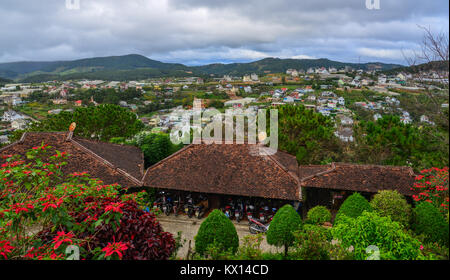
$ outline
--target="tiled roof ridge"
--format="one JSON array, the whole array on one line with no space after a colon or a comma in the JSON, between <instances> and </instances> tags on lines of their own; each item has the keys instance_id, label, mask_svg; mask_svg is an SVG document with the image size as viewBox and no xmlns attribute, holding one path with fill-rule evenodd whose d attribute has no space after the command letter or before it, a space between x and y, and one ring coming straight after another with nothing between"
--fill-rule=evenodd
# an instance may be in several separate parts
<instances>
[{"instance_id":1,"label":"tiled roof ridge","mask_svg":"<svg viewBox=\"0 0 450 280\"><path fill-rule=\"evenodd\" d=\"M330 173L336 170L337 167L342 166L349 166L365 168L371 168L375 167L378 168L391 169L391 170L396 168L398 169L407 170L410 176L415 177L416 175L411 167L407 166L394 166L386 165L364 164L357 164L341 162L332 162L331 165L331 169L328 169L306 177L300 179L300 184L303 185L307 181L316 177L322 176ZM325 165L314 165L317 166L327 166ZM311 165L306 165L309 166L313 166ZM301 166L299 166L300 170Z\"/></svg>"},{"instance_id":2,"label":"tiled roof ridge","mask_svg":"<svg viewBox=\"0 0 450 280\"><path fill-rule=\"evenodd\" d=\"M78 136L74 136L74 137L70 139L74 140L78 140L77 139L89 142L96 144L107 144L112 146L123 147L130 147L134 148L139 149L138 147L130 145L124 144L120 144L107 142L97 141L99 140L86 139Z\"/></svg>"},{"instance_id":3,"label":"tiled roof ridge","mask_svg":"<svg viewBox=\"0 0 450 280\"><path fill-rule=\"evenodd\" d=\"M306 180L319 175L319 176L330 172L336 169L336 167L345 166L349 166L365 168L370 168L377 167L375 168L394 169L399 169L408 170L410 174L410 175L415 176L417 176L416 175L413 170L410 166L399 166L387 165L365 164L350 163L344 162L333 162L330 164L326 165L299 165L299 169L303 167L324 167L329 166L331 165L332 169L329 169L325 171L319 172L315 174L306 177L302 179L302 181Z\"/></svg>"},{"instance_id":4,"label":"tiled roof ridge","mask_svg":"<svg viewBox=\"0 0 450 280\"><path fill-rule=\"evenodd\" d=\"M24 132L21 137L20 140L14 142L0 149L0 152L4 152L3 151L8 149L16 145L21 144L25 141L26 137L30 134L65 134L65 132Z\"/></svg>"},{"instance_id":5,"label":"tiled roof ridge","mask_svg":"<svg viewBox=\"0 0 450 280\"><path fill-rule=\"evenodd\" d=\"M319 172L309 176L305 177L299 180L301 185L306 181L318 176L320 176L333 172L336 168L336 166L334 162L332 162L331 165L314 165L317 166L328 166L329 168L329 169ZM301 167L302 166L299 166L299 170Z\"/></svg>"},{"instance_id":6,"label":"tiled roof ridge","mask_svg":"<svg viewBox=\"0 0 450 280\"><path fill-rule=\"evenodd\" d=\"M136 183L140 186L144 185L143 184L142 180L140 180L136 178L124 170L116 166L109 161L94 152L80 143L75 140L77 139L71 138L69 141L86 152L94 157L104 164L116 170L120 173Z\"/></svg>"},{"instance_id":7,"label":"tiled roof ridge","mask_svg":"<svg viewBox=\"0 0 450 280\"><path fill-rule=\"evenodd\" d=\"M113 164L107 160L100 156L95 153L81 144L77 142L74 138L69 138L68 140L76 146L80 148L84 151L91 155L98 160L103 163L116 170L120 173L134 182L141 186L143 185L143 182L140 180L131 175L127 172L117 167ZM13 143L0 149L0 153L1 152L12 147L23 143L28 135L50 134L64 135L69 133L67 132L24 132L20 140Z\"/></svg>"},{"instance_id":8,"label":"tiled roof ridge","mask_svg":"<svg viewBox=\"0 0 450 280\"><path fill-rule=\"evenodd\" d=\"M301 181L297 173L294 177L294 175L291 171L272 155L268 155L269 159L270 159L280 168L296 182L298 187L298 192L299 198L301 201L302 196L301 185Z\"/></svg>"},{"instance_id":9,"label":"tiled roof ridge","mask_svg":"<svg viewBox=\"0 0 450 280\"><path fill-rule=\"evenodd\" d=\"M145 160L144 155L140 149L138 147L130 145L123 144L119 144L107 142L103 142L95 140L86 139L81 137L76 136L74 137L70 137L69 141L70 140L74 140L76 141L78 139L89 142L95 144L106 144L117 147L128 147L133 148L140 151L141 160L143 164L141 164L141 168L140 172L143 179L144 173L145 175L144 168L145 168L144 165Z\"/></svg>"},{"instance_id":10,"label":"tiled roof ridge","mask_svg":"<svg viewBox=\"0 0 450 280\"><path fill-rule=\"evenodd\" d=\"M197 144L190 144L185 147L184 147L178 151L174 153L168 157L165 158L153 165L148 168L147 169L143 177L142 184L143 186L144 184L144 180L149 172L149 171L166 162L183 152Z\"/></svg>"},{"instance_id":11,"label":"tiled roof ridge","mask_svg":"<svg viewBox=\"0 0 450 280\"><path fill-rule=\"evenodd\" d=\"M395 169L395 168L408 170L411 176L416 176L416 175L413 170L412 167L408 166L403 166L385 165L367 164L348 163L342 162L335 162L334 164L338 166L355 166L367 168L373 168L371 167L390 169Z\"/></svg>"}]
</instances>

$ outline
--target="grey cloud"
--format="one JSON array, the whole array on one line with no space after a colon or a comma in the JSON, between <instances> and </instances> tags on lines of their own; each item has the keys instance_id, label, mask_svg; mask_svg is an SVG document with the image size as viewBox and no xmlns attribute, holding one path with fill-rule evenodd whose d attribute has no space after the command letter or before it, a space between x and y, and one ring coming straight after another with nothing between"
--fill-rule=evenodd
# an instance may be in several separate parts
<instances>
[{"instance_id":1,"label":"grey cloud","mask_svg":"<svg viewBox=\"0 0 450 280\"><path fill-rule=\"evenodd\" d=\"M323 57L345 61L370 60L403 63L403 57L394 58L401 49L416 49L422 33L417 24L429 26L438 31L448 30L448 1L381 0L381 10L366 10L364 0L264 0L225 0L81 0L81 10L66 10L64 0L46 0L36 1L14 0L1 0L0 5L0 62L23 60L55 60L134 53L139 53L156 59L193 64L221 61L229 62L254 60L265 56L292 57L296 56Z\"/></svg>"}]
</instances>

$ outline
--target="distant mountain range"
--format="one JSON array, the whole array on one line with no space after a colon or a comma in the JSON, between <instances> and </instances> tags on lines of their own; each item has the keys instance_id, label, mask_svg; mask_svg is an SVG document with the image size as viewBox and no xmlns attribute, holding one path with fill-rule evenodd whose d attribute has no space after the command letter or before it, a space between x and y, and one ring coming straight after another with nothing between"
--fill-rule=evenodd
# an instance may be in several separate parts
<instances>
[{"instance_id":1,"label":"distant mountain range","mask_svg":"<svg viewBox=\"0 0 450 280\"><path fill-rule=\"evenodd\" d=\"M339 69L347 66L358 69L368 70L373 69L388 70L400 67L403 65L379 63L378 62L361 64L337 62L326 59L290 59L268 58L253 62L247 63L216 64L212 64L201 66L187 66L182 64L166 63L150 59L140 55L132 54L123 56L100 57L69 61L41 62L24 62L0 63L0 77L17 81L26 82L39 82L53 80L88 79L115 80L121 81L128 80L135 80L158 77L166 77L171 76L176 77L193 76L208 76L213 74L217 76L230 75L235 75L240 76L253 73L259 74L270 73L283 73L288 69L301 69L306 70L311 67L334 67Z\"/></svg>"},{"instance_id":2,"label":"distant mountain range","mask_svg":"<svg viewBox=\"0 0 450 280\"><path fill-rule=\"evenodd\" d=\"M433 61L429 62L416 65L410 66L406 66L397 68L389 69L382 72L389 75L392 74L396 74L400 72L404 72L408 73L415 74L422 72L437 71L439 72L444 71L448 72L449 70L449 61Z\"/></svg>"},{"instance_id":3,"label":"distant mountain range","mask_svg":"<svg viewBox=\"0 0 450 280\"><path fill-rule=\"evenodd\" d=\"M0 84L7 83L11 82L11 80L3 78L0 77Z\"/></svg>"}]
</instances>

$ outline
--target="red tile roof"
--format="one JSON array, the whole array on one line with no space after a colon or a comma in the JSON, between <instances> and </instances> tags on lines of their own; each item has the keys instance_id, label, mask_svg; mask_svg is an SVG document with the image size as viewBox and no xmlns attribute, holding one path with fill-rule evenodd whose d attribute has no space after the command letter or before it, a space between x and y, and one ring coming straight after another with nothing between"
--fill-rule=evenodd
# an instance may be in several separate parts
<instances>
[{"instance_id":1,"label":"red tile roof","mask_svg":"<svg viewBox=\"0 0 450 280\"><path fill-rule=\"evenodd\" d=\"M258 146L245 144L193 144L149 168L144 177L143 182L145 186L158 188L207 193L245 196L289 200L300 200L301 192L295 168L293 171L282 163L294 162L286 154L271 156L261 156L257 154Z\"/></svg>"},{"instance_id":2,"label":"red tile roof","mask_svg":"<svg viewBox=\"0 0 450 280\"><path fill-rule=\"evenodd\" d=\"M342 163L334 163L325 167L314 166L310 167L306 166L300 166L299 171L302 187L321 188L353 191L375 193L381 190L395 190L404 195L411 196L415 194L411 189L414 183L415 177L413 170L409 167L386 166L368 165L362 165Z\"/></svg>"},{"instance_id":3,"label":"red tile roof","mask_svg":"<svg viewBox=\"0 0 450 280\"><path fill-rule=\"evenodd\" d=\"M141 186L141 180L143 173L144 160L142 153L138 148L126 146L95 142L79 138L75 138L69 137L69 132L29 132L24 134L21 140L5 147L0 150L0 156L15 154L23 155L33 147L39 146L43 143L50 145L52 151L57 150L63 152L67 152L70 156L67 162L68 164L63 167L63 173L68 174L75 172L88 172L93 178L97 178L101 180L106 184L112 184L116 183L124 187L130 187ZM5 160L0 158L0 162Z\"/></svg>"}]
</instances>

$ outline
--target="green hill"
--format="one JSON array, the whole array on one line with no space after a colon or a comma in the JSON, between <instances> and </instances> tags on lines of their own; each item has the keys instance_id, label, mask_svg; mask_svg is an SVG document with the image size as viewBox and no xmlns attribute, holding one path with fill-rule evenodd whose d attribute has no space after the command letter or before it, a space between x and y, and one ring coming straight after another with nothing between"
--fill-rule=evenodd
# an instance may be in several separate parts
<instances>
[{"instance_id":1,"label":"green hill","mask_svg":"<svg viewBox=\"0 0 450 280\"><path fill-rule=\"evenodd\" d=\"M11 80L0 77L0 84L4 84L12 82Z\"/></svg>"},{"instance_id":2,"label":"green hill","mask_svg":"<svg viewBox=\"0 0 450 280\"><path fill-rule=\"evenodd\" d=\"M26 82L38 82L52 80L87 79L120 80L130 80L157 77L198 75L198 76L214 74L220 76L227 74L232 75L242 75L254 73L261 74L269 72L272 73L282 73L291 68L306 70L311 67L330 67L341 68L348 66L353 68L365 70L375 68L382 70L388 70L402 66L392 64L374 63L356 64L333 61L326 59L290 59L268 58L253 62L247 63L213 64L191 67L182 64L166 63L150 59L140 55L132 54L130 55L120 56L100 57L68 61L42 62L26 62L0 63L0 76L10 79Z\"/></svg>"},{"instance_id":3,"label":"green hill","mask_svg":"<svg viewBox=\"0 0 450 280\"><path fill-rule=\"evenodd\" d=\"M385 70L399 67L400 65L391 64L375 63L356 64L352 63L345 63L323 59L290 59L266 58L261 60L249 63L216 64L194 67L192 68L196 69L205 74L209 74L226 75L224 74L239 75L255 73L261 74L267 71L274 73L283 73L290 69L295 69L299 70L302 69L306 71L308 68L323 67L329 68L330 67L334 67L338 69L348 66L357 69L370 70L374 68L379 68Z\"/></svg>"},{"instance_id":4,"label":"green hill","mask_svg":"<svg viewBox=\"0 0 450 280\"><path fill-rule=\"evenodd\" d=\"M388 69L384 71L383 72L388 75L397 74L401 72L411 73L414 74L422 72L435 71L439 71L437 72L444 71L449 71L449 61L433 61L431 62L425 63L417 65L405 67L401 67L392 69Z\"/></svg>"}]
</instances>

